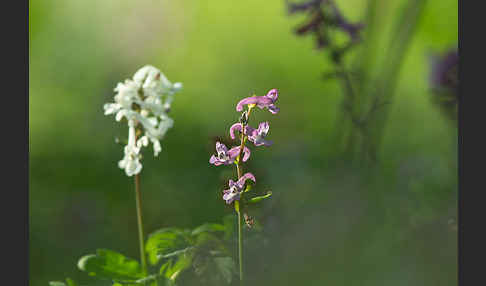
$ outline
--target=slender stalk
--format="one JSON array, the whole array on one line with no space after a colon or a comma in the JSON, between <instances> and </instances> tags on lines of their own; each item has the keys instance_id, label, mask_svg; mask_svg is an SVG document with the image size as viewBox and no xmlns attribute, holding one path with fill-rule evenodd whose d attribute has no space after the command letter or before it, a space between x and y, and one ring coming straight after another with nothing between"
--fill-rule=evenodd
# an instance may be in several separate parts
<instances>
[{"instance_id":1,"label":"slender stalk","mask_svg":"<svg viewBox=\"0 0 486 286\"><path fill-rule=\"evenodd\" d=\"M243 271L243 253L242 255L243 248L242 229L242 224L241 211L240 209L237 213L238 217L238 243L239 263L239 270L240 282L240 286L243 286L243 276L244 278Z\"/></svg>"},{"instance_id":2,"label":"slender stalk","mask_svg":"<svg viewBox=\"0 0 486 286\"><path fill-rule=\"evenodd\" d=\"M242 222L241 213L241 207L239 203L239 201L235 201L235 209L237 213L238 223L238 248L239 264L239 268L240 286L243 286L243 276L244 278L243 269L243 244L242 231L242 227L241 220ZM240 179L242 175L242 171L241 160L240 161L241 156L241 152L240 150L240 154L238 157L238 163L236 164L237 168L238 179ZM244 124L242 130L241 149L242 150L243 150L245 141L244 134Z\"/></svg>"},{"instance_id":3,"label":"slender stalk","mask_svg":"<svg viewBox=\"0 0 486 286\"><path fill-rule=\"evenodd\" d=\"M144 275L147 275L147 266L145 253L144 248L145 250L144 244L143 225L141 199L140 182L140 178L139 174L135 174L135 183L136 203L137 215L138 229L139 241L140 253L142 268Z\"/></svg>"},{"instance_id":4,"label":"slender stalk","mask_svg":"<svg viewBox=\"0 0 486 286\"><path fill-rule=\"evenodd\" d=\"M243 281L244 277L243 270L243 249L242 226L241 207L239 201L235 201L235 209L237 213L238 223L238 246L239 266L240 286L243 286ZM238 179L240 179L243 173L242 162L241 156L243 152L245 145L246 139L245 128L246 124L242 122L242 130L241 139L240 150L239 154L237 158L237 164L236 164ZM250 107L247 114L248 122L251 113L252 107Z\"/></svg>"}]
</instances>

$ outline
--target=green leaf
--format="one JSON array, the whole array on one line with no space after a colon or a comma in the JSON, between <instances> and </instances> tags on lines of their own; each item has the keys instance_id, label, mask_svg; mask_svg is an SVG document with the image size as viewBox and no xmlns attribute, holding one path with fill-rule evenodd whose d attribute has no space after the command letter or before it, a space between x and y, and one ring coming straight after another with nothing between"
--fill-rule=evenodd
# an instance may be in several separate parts
<instances>
[{"instance_id":1,"label":"green leaf","mask_svg":"<svg viewBox=\"0 0 486 286\"><path fill-rule=\"evenodd\" d=\"M77 286L77 285L72 279L68 278L66 278L66 283L58 281L53 281L49 282L49 286Z\"/></svg>"},{"instance_id":2,"label":"green leaf","mask_svg":"<svg viewBox=\"0 0 486 286\"><path fill-rule=\"evenodd\" d=\"M247 184L246 188L245 189L242 193L249 192L251 190L252 186L253 185Z\"/></svg>"},{"instance_id":3,"label":"green leaf","mask_svg":"<svg viewBox=\"0 0 486 286\"><path fill-rule=\"evenodd\" d=\"M162 275L158 275L157 277L156 286L174 286L176 285L175 282Z\"/></svg>"},{"instance_id":4,"label":"green leaf","mask_svg":"<svg viewBox=\"0 0 486 286\"><path fill-rule=\"evenodd\" d=\"M194 236L199 234L203 232L224 232L225 230L225 229L224 225L215 223L206 223L194 229L191 234Z\"/></svg>"},{"instance_id":5,"label":"green leaf","mask_svg":"<svg viewBox=\"0 0 486 286\"><path fill-rule=\"evenodd\" d=\"M172 263L172 260L166 263L161 267L160 272L162 274L169 279L173 281L177 278L180 273L191 266L193 255L192 253L187 253L183 255L180 255L177 259L175 263Z\"/></svg>"},{"instance_id":6,"label":"green leaf","mask_svg":"<svg viewBox=\"0 0 486 286\"><path fill-rule=\"evenodd\" d=\"M190 244L190 230L183 230L175 228L165 228L161 229L150 235L147 241L145 249L148 254L149 262L153 265L157 264L163 256L188 247Z\"/></svg>"},{"instance_id":7,"label":"green leaf","mask_svg":"<svg viewBox=\"0 0 486 286\"><path fill-rule=\"evenodd\" d=\"M167 262L161 265L159 272L160 273L158 274L165 275L165 272L170 268L172 264L172 260L168 260Z\"/></svg>"},{"instance_id":8,"label":"green leaf","mask_svg":"<svg viewBox=\"0 0 486 286\"><path fill-rule=\"evenodd\" d=\"M233 273L235 273L236 269L236 267L232 258L230 257L214 257L213 260L215 264L217 269L224 280L229 284L231 283L233 277Z\"/></svg>"},{"instance_id":9,"label":"green leaf","mask_svg":"<svg viewBox=\"0 0 486 286\"><path fill-rule=\"evenodd\" d=\"M189 251L195 248L191 246L180 250L177 250L173 252L163 255L159 255L159 257L164 258L169 258L183 254L184 254Z\"/></svg>"},{"instance_id":10,"label":"green leaf","mask_svg":"<svg viewBox=\"0 0 486 286\"><path fill-rule=\"evenodd\" d=\"M66 278L67 286L77 286L77 285L72 279L68 278Z\"/></svg>"},{"instance_id":11,"label":"green leaf","mask_svg":"<svg viewBox=\"0 0 486 286\"><path fill-rule=\"evenodd\" d=\"M252 198L248 200L248 203L253 204L253 203L257 203L261 201L270 197L271 197L272 193L270 190L268 193L267 191L267 194L263 196L259 196Z\"/></svg>"},{"instance_id":12,"label":"green leaf","mask_svg":"<svg viewBox=\"0 0 486 286\"><path fill-rule=\"evenodd\" d=\"M158 280L158 275L149 275L149 276L142 278L136 281L135 282L135 283L145 285L150 282L154 282Z\"/></svg>"},{"instance_id":13,"label":"green leaf","mask_svg":"<svg viewBox=\"0 0 486 286\"><path fill-rule=\"evenodd\" d=\"M128 258L121 254L111 250L105 249L98 249L96 255L87 255L82 257L78 262L78 267L83 271L88 272L89 275L107 279L118 280L130 282L141 278L144 276L138 261Z\"/></svg>"}]
</instances>

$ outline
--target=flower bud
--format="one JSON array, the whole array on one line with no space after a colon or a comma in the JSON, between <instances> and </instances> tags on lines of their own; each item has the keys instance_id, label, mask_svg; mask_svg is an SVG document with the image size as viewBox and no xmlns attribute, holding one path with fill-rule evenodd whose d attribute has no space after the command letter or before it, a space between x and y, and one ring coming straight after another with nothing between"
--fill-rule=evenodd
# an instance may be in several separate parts
<instances>
[{"instance_id":1,"label":"flower bud","mask_svg":"<svg viewBox=\"0 0 486 286\"><path fill-rule=\"evenodd\" d=\"M248 112L246 111L244 111L240 117L239 121L241 124L246 125L248 122Z\"/></svg>"}]
</instances>

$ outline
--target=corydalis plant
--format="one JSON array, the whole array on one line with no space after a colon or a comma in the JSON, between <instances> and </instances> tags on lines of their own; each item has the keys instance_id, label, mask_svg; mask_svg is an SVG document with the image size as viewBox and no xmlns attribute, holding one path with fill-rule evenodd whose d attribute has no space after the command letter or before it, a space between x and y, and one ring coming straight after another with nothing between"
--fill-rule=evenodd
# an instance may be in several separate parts
<instances>
[{"instance_id":1,"label":"corydalis plant","mask_svg":"<svg viewBox=\"0 0 486 286\"><path fill-rule=\"evenodd\" d=\"M256 182L255 176L249 172L243 174L243 163L247 161L250 157L250 150L246 145L249 140L256 147L264 146L269 147L274 143L266 139L270 127L268 122L261 122L256 129L249 125L250 116L255 106L263 110L267 110L274 114L278 113L279 109L275 104L278 98L278 93L277 89L273 89L263 96L254 96L242 99L236 106L236 111L242 112L239 122L232 125L229 130L231 139L235 140L237 137L235 133L239 132L239 144L230 149L220 142L216 142L216 154L210 157L209 163L216 166L225 165L236 165L237 180L230 179L228 183L228 189L223 190L222 199L228 204L233 204L238 218L238 245L239 267L240 283L242 284L244 276L243 273L243 259L242 251L243 247L242 230L242 214L247 225L251 227L253 220L247 213L246 208L248 204L257 203L271 196L271 191L263 196L259 196L248 199L245 194L251 190L251 186L248 181Z\"/></svg>"},{"instance_id":2,"label":"corydalis plant","mask_svg":"<svg viewBox=\"0 0 486 286\"><path fill-rule=\"evenodd\" d=\"M144 252L144 240L141 199L140 180L139 174L142 168L140 150L142 146L147 146L149 141L153 144L154 154L156 157L161 150L160 141L164 136L169 128L173 126L173 121L167 114L170 110L174 94L183 87L181 83L171 83L160 70L150 65L146 65L137 71L134 75L132 79L128 79L123 83L119 83L114 90L118 93L114 96L115 103L108 103L104 105L105 115L114 114L117 121L121 121L124 117L128 123L128 142L124 149L125 156L118 164L120 168L124 169L127 176L135 175L135 185L137 216L140 250L140 255L143 273L147 274L147 267L146 258Z\"/></svg>"},{"instance_id":3,"label":"corydalis plant","mask_svg":"<svg viewBox=\"0 0 486 286\"><path fill-rule=\"evenodd\" d=\"M96 254L85 255L78 262L78 268L97 278L112 281L114 286L125 286L140 285L161 286L167 283L173 284L176 275L172 273L169 277L166 272L162 273L149 275L147 265L145 252L140 185L140 173L142 169L140 149L152 143L155 157L161 150L160 141L164 136L168 129L172 127L173 121L167 114L170 110L174 94L183 87L181 83L172 83L155 67L148 65L138 70L132 78L118 84L115 89L114 103L108 103L104 105L105 115L115 114L116 122L126 118L128 125L128 137L127 144L124 149L125 156L118 164L120 168L124 169L127 176L135 176L136 207L141 265L138 261L127 257L120 253L106 249L98 249ZM50 286L66 286L64 282L52 281ZM169 267L171 271L181 271L180 265ZM75 286L75 282L68 278L66 281L68 286Z\"/></svg>"},{"instance_id":4,"label":"corydalis plant","mask_svg":"<svg viewBox=\"0 0 486 286\"><path fill-rule=\"evenodd\" d=\"M115 118L117 122L125 118L128 124L128 142L124 149L124 157L118 164L120 168L125 170L128 177L140 173L142 168L140 151L142 147L148 146L149 142L153 144L154 155L157 156L161 150L161 146L160 141L166 133L173 125L173 120L168 116L173 98L174 94L181 89L182 84L177 82L173 84L166 78L162 72L153 66L147 65L138 70L134 75L132 79L128 79L123 82L118 83L115 89L114 103L108 103L104 105L105 115L116 114Z\"/></svg>"}]
</instances>

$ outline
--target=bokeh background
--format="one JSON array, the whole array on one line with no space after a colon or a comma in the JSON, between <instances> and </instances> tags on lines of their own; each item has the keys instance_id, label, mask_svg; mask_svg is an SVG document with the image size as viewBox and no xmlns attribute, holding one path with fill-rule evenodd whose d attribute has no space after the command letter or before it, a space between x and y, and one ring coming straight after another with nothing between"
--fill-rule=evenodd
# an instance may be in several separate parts
<instances>
[{"instance_id":1,"label":"bokeh background","mask_svg":"<svg viewBox=\"0 0 486 286\"><path fill-rule=\"evenodd\" d=\"M233 107L238 101L254 92L260 96L272 88L278 88L280 113L256 112L255 119L271 121L270 137L276 143L270 148L254 149L249 167L259 180L256 186L261 192L273 190L273 198L251 213L262 226L261 239L246 243L246 271L250 285L457 285L457 127L433 104L429 81L430 54L443 52L457 46L457 0L428 0L422 15L404 58L376 162L371 166L344 159L333 143L343 93L337 80L322 80L322 73L333 69L324 51L315 49L313 38L295 36L294 29L305 17L288 15L284 0L210 1L30 0L29 15L30 54L29 77L29 201L30 285L39 286L69 277L86 284L91 280L75 266L78 258L99 248L110 248L137 259L138 249L133 183L116 164L123 156L122 146L116 144L114 138L127 136L126 126L103 114L103 104L112 101L114 87L145 64L151 64L162 70L171 81L184 83L184 90L176 95L171 113L176 123L162 143L163 152L154 159L149 148L145 152L141 176L146 233L167 226L192 228L204 222L218 222L233 211L221 199L222 186L232 169L210 166L208 160L214 149L214 137L228 137L228 128L239 118ZM384 39L390 36L390 30L405 0L380 1L379 17ZM364 19L367 0L337 0L337 4L351 21ZM383 48L377 41L376 50L379 54Z\"/></svg>"}]
</instances>

